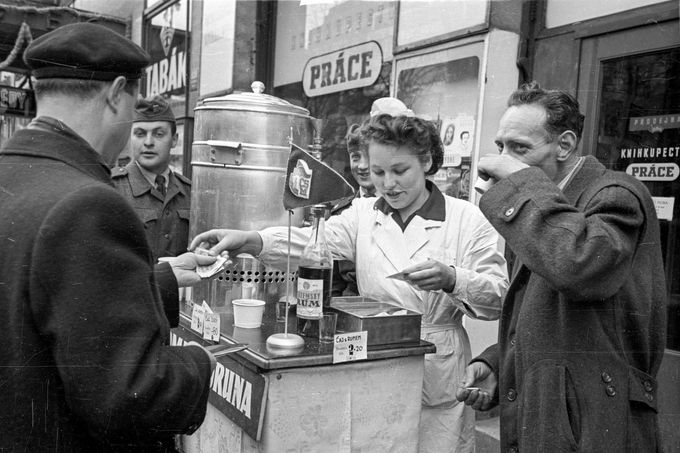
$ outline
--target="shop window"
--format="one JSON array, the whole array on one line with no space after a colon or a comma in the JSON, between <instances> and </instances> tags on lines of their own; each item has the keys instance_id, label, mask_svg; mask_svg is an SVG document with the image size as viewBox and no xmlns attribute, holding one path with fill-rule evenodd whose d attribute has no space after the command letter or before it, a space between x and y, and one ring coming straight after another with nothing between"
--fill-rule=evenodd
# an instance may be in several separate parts
<instances>
[{"instance_id":1,"label":"shop window","mask_svg":"<svg viewBox=\"0 0 680 453\"><path fill-rule=\"evenodd\" d=\"M439 129L444 147L444 164L437 174L433 175L433 180L444 193L462 199L469 199L471 157L475 132L475 114L478 106L479 96L478 79L480 60L476 55L439 63L420 65L399 71L397 96L419 115L434 121Z\"/></svg>"},{"instance_id":2,"label":"shop window","mask_svg":"<svg viewBox=\"0 0 680 453\"><path fill-rule=\"evenodd\" d=\"M625 171L643 182L649 189L654 199L660 224L662 252L669 291L667 348L680 350L680 266L679 214L678 199L680 195L680 77L680 47L608 60L602 62L601 96L599 103L599 118L596 157L611 169Z\"/></svg>"},{"instance_id":3,"label":"shop window","mask_svg":"<svg viewBox=\"0 0 680 453\"><path fill-rule=\"evenodd\" d=\"M188 0L180 0L154 14L145 21L144 34L144 46L151 57L151 65L146 70L142 92L145 97L153 95L161 95L169 99L173 105L185 102L185 89L187 81L186 67L187 59L187 8Z\"/></svg>"}]
</instances>

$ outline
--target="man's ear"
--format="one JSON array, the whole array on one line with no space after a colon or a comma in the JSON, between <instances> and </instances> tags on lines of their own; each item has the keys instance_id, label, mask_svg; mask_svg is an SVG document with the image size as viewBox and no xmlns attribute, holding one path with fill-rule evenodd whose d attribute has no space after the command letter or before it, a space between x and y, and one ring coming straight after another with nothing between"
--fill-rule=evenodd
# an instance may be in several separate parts
<instances>
[{"instance_id":1,"label":"man's ear","mask_svg":"<svg viewBox=\"0 0 680 453\"><path fill-rule=\"evenodd\" d=\"M120 107L120 103L124 94L125 89L127 81L125 77L119 76L111 83L106 91L106 102L109 107L115 112L113 113L117 113Z\"/></svg>"},{"instance_id":2,"label":"man's ear","mask_svg":"<svg viewBox=\"0 0 680 453\"><path fill-rule=\"evenodd\" d=\"M176 132L173 136L171 148L173 148L177 145L178 139L178 133Z\"/></svg>"},{"instance_id":3,"label":"man's ear","mask_svg":"<svg viewBox=\"0 0 680 453\"><path fill-rule=\"evenodd\" d=\"M567 159L577 150L578 140L575 133L570 130L568 130L559 135L557 139L558 149L558 153L557 158L559 161L563 161Z\"/></svg>"}]
</instances>

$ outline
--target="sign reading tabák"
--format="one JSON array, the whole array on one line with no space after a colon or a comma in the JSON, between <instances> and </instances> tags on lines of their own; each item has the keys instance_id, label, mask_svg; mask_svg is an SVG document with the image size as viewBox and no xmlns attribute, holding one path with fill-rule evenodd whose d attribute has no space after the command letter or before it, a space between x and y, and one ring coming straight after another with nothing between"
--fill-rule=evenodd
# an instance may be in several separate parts
<instances>
[{"instance_id":1,"label":"sign reading tab\u00e1k","mask_svg":"<svg viewBox=\"0 0 680 453\"><path fill-rule=\"evenodd\" d=\"M382 65L382 51L378 43L374 41L364 43L312 58L307 63L303 71L302 83L305 94L310 97L328 94L372 85L378 78Z\"/></svg>"}]
</instances>

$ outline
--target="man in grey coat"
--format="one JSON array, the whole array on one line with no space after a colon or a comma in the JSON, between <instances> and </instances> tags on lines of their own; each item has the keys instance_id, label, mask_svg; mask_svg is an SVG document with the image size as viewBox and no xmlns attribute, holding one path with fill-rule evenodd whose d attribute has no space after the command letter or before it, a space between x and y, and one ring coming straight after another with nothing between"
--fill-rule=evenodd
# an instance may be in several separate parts
<instances>
[{"instance_id":1,"label":"man in grey coat","mask_svg":"<svg viewBox=\"0 0 680 453\"><path fill-rule=\"evenodd\" d=\"M478 166L479 174L496 182L479 200L482 212L503 237L516 256L511 283L503 307L499 329L499 343L488 348L468 366L456 398L482 411L500 404L502 452L657 452L657 374L665 346L666 308L667 293L660 244L658 223L652 199L644 185L626 173L609 171L592 156L582 157L576 152L584 123L577 101L565 92L540 89L536 83L523 86L511 95L496 137L499 154L481 157Z\"/></svg>"}]
</instances>

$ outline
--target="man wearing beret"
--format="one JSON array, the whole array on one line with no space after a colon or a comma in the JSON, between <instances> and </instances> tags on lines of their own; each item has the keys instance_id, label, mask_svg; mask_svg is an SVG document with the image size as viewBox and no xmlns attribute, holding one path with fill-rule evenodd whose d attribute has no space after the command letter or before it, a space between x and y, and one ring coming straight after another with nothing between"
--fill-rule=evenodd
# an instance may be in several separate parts
<instances>
[{"instance_id":1,"label":"man wearing beret","mask_svg":"<svg viewBox=\"0 0 680 453\"><path fill-rule=\"evenodd\" d=\"M175 147L178 138L175 119L170 105L160 95L140 100L136 106L130 143L133 159L126 167L115 168L112 175L115 186L124 197L129 200L144 224L146 235L155 259L159 257L180 255L187 250L189 229L190 195L191 184L190 180L170 169L171 149Z\"/></svg>"},{"instance_id":2,"label":"man wearing beret","mask_svg":"<svg viewBox=\"0 0 680 453\"><path fill-rule=\"evenodd\" d=\"M174 452L174 434L193 432L204 419L214 357L201 346L169 346L169 325L160 295L177 303L177 284L196 283L195 267L213 262L187 253L155 268L143 228L130 204L113 188L109 168L127 141L141 73L150 61L147 53L135 44L106 28L86 22L64 26L33 40L23 56L36 81L37 117L24 129L16 132L0 152L0 406L0 451L53 452Z\"/></svg>"}]
</instances>

